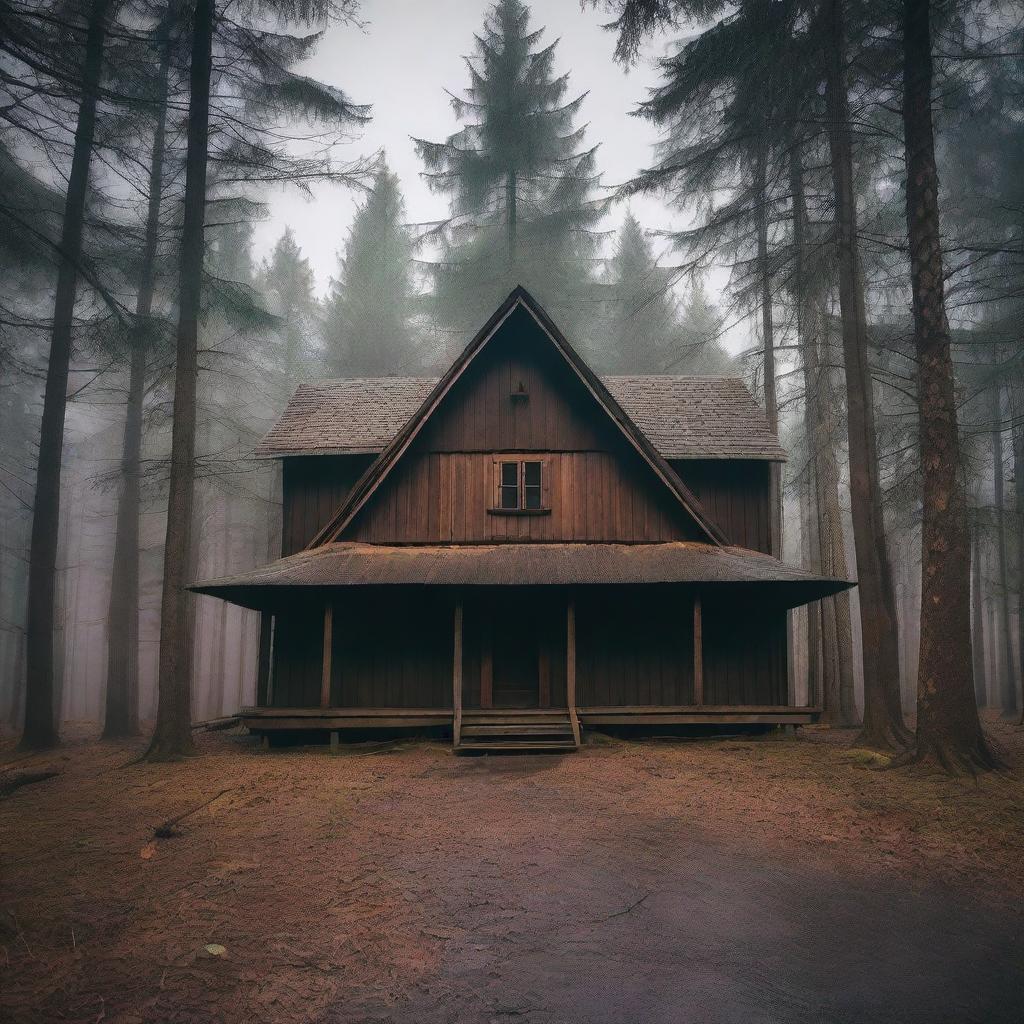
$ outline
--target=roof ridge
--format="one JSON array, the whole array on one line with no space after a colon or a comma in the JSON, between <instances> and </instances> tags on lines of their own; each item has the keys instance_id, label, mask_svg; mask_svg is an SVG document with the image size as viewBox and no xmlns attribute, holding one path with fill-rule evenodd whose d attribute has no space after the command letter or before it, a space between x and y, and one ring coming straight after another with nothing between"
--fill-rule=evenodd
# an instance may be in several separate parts
<instances>
[{"instance_id":1,"label":"roof ridge","mask_svg":"<svg viewBox=\"0 0 1024 1024\"><path fill-rule=\"evenodd\" d=\"M449 392L475 358L501 330L517 308L522 307L532 318L553 347L558 352L622 435L702 532L716 545L729 543L722 531L648 438L636 425L609 390L578 354L544 309L522 285L517 285L489 318L433 388L418 409L356 483L336 513L307 546L311 548L336 539L365 505L382 481L402 458L426 421L432 417Z\"/></svg>"}]
</instances>

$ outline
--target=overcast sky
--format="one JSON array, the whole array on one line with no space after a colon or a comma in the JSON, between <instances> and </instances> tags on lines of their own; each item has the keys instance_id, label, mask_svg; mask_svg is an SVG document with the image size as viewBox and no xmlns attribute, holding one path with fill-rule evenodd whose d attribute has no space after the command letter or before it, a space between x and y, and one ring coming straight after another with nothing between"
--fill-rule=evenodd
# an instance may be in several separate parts
<instances>
[{"instance_id":1,"label":"overcast sky","mask_svg":"<svg viewBox=\"0 0 1024 1024\"><path fill-rule=\"evenodd\" d=\"M420 176L422 167L409 136L441 141L459 127L445 91L461 92L469 82L463 58L473 52L473 34L480 31L489 3L485 0L364 0L361 15L364 27L336 26L327 31L317 54L303 71L344 90L354 101L372 104L373 119L360 138L338 155L346 158L383 149L400 178L411 223L442 219L447 213L447 197L431 193ZM620 183L651 162L657 129L628 114L658 77L652 60L667 44L657 40L629 73L613 62L614 34L600 27L610 16L600 9L581 10L579 0L538 0L532 4L532 28L546 27L543 43L557 38L555 73L570 72L570 96L587 91L579 122L588 124L587 144L599 143L598 162L605 186ZM321 295L332 277L358 197L337 187L324 186L310 202L291 190L273 193L270 219L256 229L257 255L264 256L288 224L312 265ZM681 218L656 200L640 196L630 201L631 208L648 230L681 225ZM612 212L607 226L618 226L625 211L621 205Z\"/></svg>"}]
</instances>

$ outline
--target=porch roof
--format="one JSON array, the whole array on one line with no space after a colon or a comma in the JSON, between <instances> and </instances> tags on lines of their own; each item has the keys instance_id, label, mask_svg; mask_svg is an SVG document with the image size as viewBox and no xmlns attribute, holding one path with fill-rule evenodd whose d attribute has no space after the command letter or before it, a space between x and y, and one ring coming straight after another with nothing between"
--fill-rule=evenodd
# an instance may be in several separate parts
<instances>
[{"instance_id":1,"label":"porch roof","mask_svg":"<svg viewBox=\"0 0 1024 1024\"><path fill-rule=\"evenodd\" d=\"M748 585L790 608L848 589L852 581L822 577L784 563L771 556L747 549L691 542L636 544L524 543L485 545L420 545L390 546L338 541L282 558L265 566L233 576L197 582L189 589L253 608L268 608L296 592L335 587L423 586L460 587L681 584L722 585Z\"/></svg>"}]
</instances>

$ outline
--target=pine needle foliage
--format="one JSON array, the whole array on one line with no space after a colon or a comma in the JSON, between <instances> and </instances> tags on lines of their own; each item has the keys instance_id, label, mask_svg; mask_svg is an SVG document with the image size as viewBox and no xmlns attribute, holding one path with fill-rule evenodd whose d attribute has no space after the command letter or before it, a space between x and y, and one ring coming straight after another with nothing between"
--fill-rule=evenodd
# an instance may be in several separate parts
<instances>
[{"instance_id":1,"label":"pine needle foliage","mask_svg":"<svg viewBox=\"0 0 1024 1024\"><path fill-rule=\"evenodd\" d=\"M574 125L586 94L568 99L569 75L555 73L556 42L542 45L543 30L530 30L530 10L519 0L499 0L488 14L481 34L475 36L475 54L465 60L471 81L463 96L451 96L452 108L464 127L441 143L415 139L431 189L450 196L451 216L432 236L441 240L441 259L429 267L434 283L433 312L439 327L461 338L516 283L526 284L563 322L577 323L589 302L595 241L593 229L602 211L592 195L599 181L595 169L595 148L584 148L585 128Z\"/></svg>"},{"instance_id":2,"label":"pine needle foliage","mask_svg":"<svg viewBox=\"0 0 1024 1024\"><path fill-rule=\"evenodd\" d=\"M418 369L421 357L416 325L417 301L413 277L413 240L405 222L405 206L397 175L381 160L370 193L355 214L325 306L323 327L324 355L329 373L336 376L383 376L403 374Z\"/></svg>"}]
</instances>

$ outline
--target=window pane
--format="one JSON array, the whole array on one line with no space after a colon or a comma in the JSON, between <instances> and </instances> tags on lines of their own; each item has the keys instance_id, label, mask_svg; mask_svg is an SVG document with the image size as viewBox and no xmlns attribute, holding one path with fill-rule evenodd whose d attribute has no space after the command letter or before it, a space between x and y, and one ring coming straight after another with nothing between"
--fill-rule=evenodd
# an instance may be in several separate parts
<instances>
[{"instance_id":1,"label":"window pane","mask_svg":"<svg viewBox=\"0 0 1024 1024\"><path fill-rule=\"evenodd\" d=\"M500 489L501 504L500 507L504 509L514 509L518 508L518 486L512 486L502 485Z\"/></svg>"},{"instance_id":2,"label":"window pane","mask_svg":"<svg viewBox=\"0 0 1024 1024\"><path fill-rule=\"evenodd\" d=\"M503 462L501 465L501 478L500 482L502 486L517 486L518 482L518 463L512 462Z\"/></svg>"},{"instance_id":3,"label":"window pane","mask_svg":"<svg viewBox=\"0 0 1024 1024\"><path fill-rule=\"evenodd\" d=\"M524 507L528 509L541 509L541 462L524 462Z\"/></svg>"}]
</instances>

